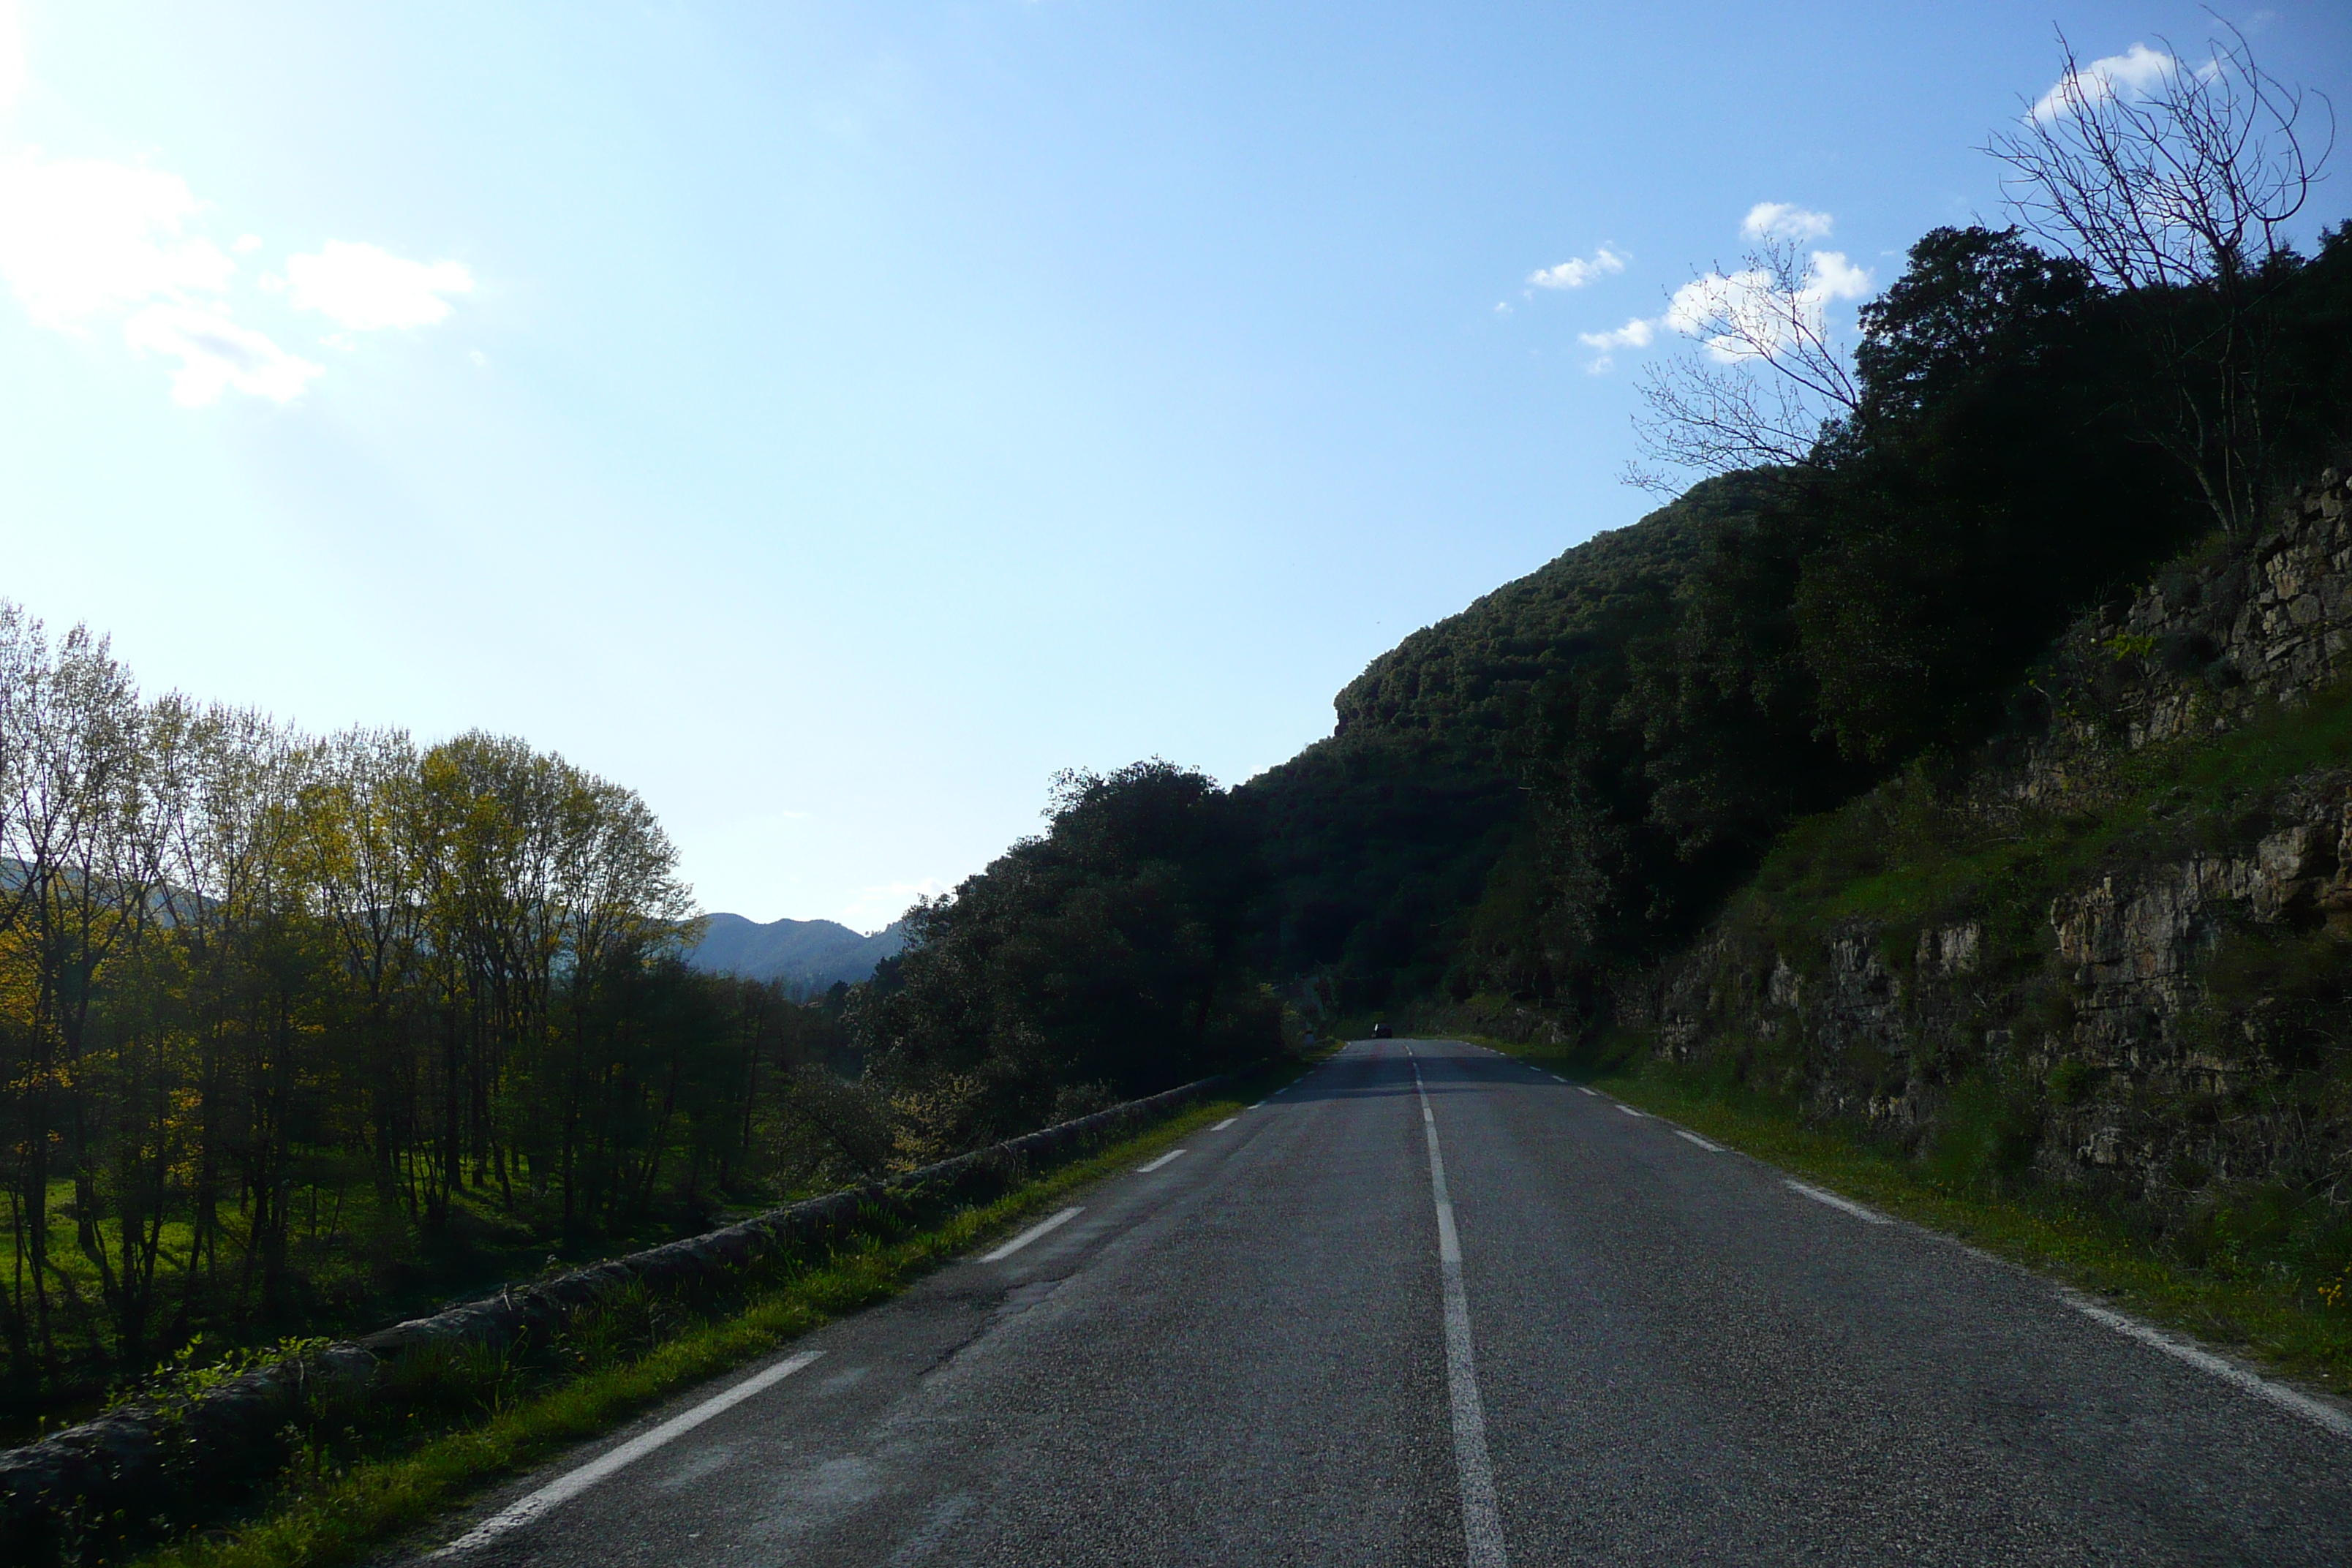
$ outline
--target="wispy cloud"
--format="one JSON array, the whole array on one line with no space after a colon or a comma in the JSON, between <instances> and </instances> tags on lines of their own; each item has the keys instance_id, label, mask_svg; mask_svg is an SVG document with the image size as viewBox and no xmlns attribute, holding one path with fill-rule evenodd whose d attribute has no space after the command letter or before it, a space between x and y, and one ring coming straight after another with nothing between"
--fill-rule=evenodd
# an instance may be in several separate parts
<instances>
[{"instance_id":1,"label":"wispy cloud","mask_svg":"<svg viewBox=\"0 0 2352 1568\"><path fill-rule=\"evenodd\" d=\"M1555 266L1535 271L1528 277L1527 282L1534 287L1554 289L1574 289L1582 288L1602 277L1623 272L1629 258L1604 244L1591 258L1572 258Z\"/></svg>"},{"instance_id":2,"label":"wispy cloud","mask_svg":"<svg viewBox=\"0 0 2352 1568\"><path fill-rule=\"evenodd\" d=\"M2174 57L2137 41L2123 54L2098 58L2053 85L2032 108L2031 119L2044 121L2084 112L2126 91L2143 94L2177 68Z\"/></svg>"},{"instance_id":3,"label":"wispy cloud","mask_svg":"<svg viewBox=\"0 0 2352 1568\"><path fill-rule=\"evenodd\" d=\"M53 159L28 150L0 164L0 274L35 323L79 337L94 319L124 310L123 340L135 352L175 360L172 395L184 405L207 405L230 390L283 404L299 395L321 368L284 351L265 334L233 321L219 299L235 276L236 263L214 242L184 230L204 207L179 177L162 171L94 159Z\"/></svg>"},{"instance_id":4,"label":"wispy cloud","mask_svg":"<svg viewBox=\"0 0 2352 1568\"><path fill-rule=\"evenodd\" d=\"M1801 243L1827 237L1832 231L1833 220L1829 214L1808 210L1786 203L1760 202L1752 206L1741 224L1741 237L1748 240L1781 239Z\"/></svg>"},{"instance_id":5,"label":"wispy cloud","mask_svg":"<svg viewBox=\"0 0 2352 1568\"><path fill-rule=\"evenodd\" d=\"M0 273L36 323L61 330L76 330L82 320L113 307L224 290L236 268L229 258L209 240L183 234L184 226L202 207L181 178L163 172L93 159L51 159L29 150L0 165Z\"/></svg>"},{"instance_id":6,"label":"wispy cloud","mask_svg":"<svg viewBox=\"0 0 2352 1568\"><path fill-rule=\"evenodd\" d=\"M173 360L173 397L187 405L211 405L229 391L283 404L299 396L322 368L287 352L264 332L234 318L227 301L242 257L262 248L258 237L241 233L226 249L200 231L209 208L177 174L146 165L85 157L53 157L28 147L0 162L0 279L37 325L81 338L98 321L120 318L124 340L132 352ZM472 275L458 262L413 262L369 244L330 240L316 253L290 256L280 288L295 309L323 313L346 331L431 325L450 314L448 297L472 290ZM0 110L22 92L28 80L19 0L0 0Z\"/></svg>"},{"instance_id":7,"label":"wispy cloud","mask_svg":"<svg viewBox=\"0 0 2352 1568\"><path fill-rule=\"evenodd\" d=\"M262 333L236 324L223 310L175 303L156 303L139 310L124 322L124 340L136 351L175 358L180 363L173 377L173 396L183 405L197 407L213 404L228 389L284 405L300 395L323 368L289 353Z\"/></svg>"},{"instance_id":8,"label":"wispy cloud","mask_svg":"<svg viewBox=\"0 0 2352 1568\"><path fill-rule=\"evenodd\" d=\"M406 259L371 244L330 240L316 254L296 254L287 259L286 284L293 308L322 313L345 330L361 331L427 326L446 319L451 310L447 295L469 293L475 285L467 268L452 259L425 263Z\"/></svg>"}]
</instances>

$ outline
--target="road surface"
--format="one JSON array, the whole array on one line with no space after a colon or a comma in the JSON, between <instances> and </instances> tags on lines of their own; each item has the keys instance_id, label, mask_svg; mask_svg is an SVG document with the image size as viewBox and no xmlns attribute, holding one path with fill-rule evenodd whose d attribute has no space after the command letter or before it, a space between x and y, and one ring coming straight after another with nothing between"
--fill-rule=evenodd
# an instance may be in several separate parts
<instances>
[{"instance_id":1,"label":"road surface","mask_svg":"<svg viewBox=\"0 0 2352 1568\"><path fill-rule=\"evenodd\" d=\"M436 1568L761 1565L1053 1564L2352 1563L2352 1424L2340 1412L2133 1337L2049 1284L1926 1233L1795 1186L1780 1172L1506 1058L1457 1043L1384 1040L1354 1044L1279 1096L1184 1142L1181 1153L1078 1194L1076 1212L1004 1255L971 1258L509 1487L434 1535Z\"/></svg>"}]
</instances>

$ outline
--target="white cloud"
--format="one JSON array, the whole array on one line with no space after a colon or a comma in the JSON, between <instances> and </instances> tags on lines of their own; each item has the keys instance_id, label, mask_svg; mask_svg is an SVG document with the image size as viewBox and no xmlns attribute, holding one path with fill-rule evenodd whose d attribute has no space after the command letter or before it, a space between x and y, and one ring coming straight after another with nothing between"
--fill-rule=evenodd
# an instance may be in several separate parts
<instances>
[{"instance_id":1,"label":"white cloud","mask_svg":"<svg viewBox=\"0 0 2352 1568\"><path fill-rule=\"evenodd\" d=\"M1681 286L1671 299L1662 323L1681 334L1703 341L1715 359L1727 363L1754 356L1759 350L1786 348L1794 342L1800 324L1820 332L1827 303L1859 298L1870 291L1870 270L1853 265L1840 252L1814 251L1804 278L1791 292L1784 292L1770 273L1752 267L1728 275L1711 272Z\"/></svg>"},{"instance_id":2,"label":"white cloud","mask_svg":"<svg viewBox=\"0 0 2352 1568\"><path fill-rule=\"evenodd\" d=\"M165 172L92 159L50 159L28 150L0 165L0 273L36 324L79 335L88 318L127 308L123 339L134 352L176 359L173 396L187 406L209 405L231 389L281 404L299 395L320 368L287 353L264 334L234 322L217 300L235 276L235 263L215 244L182 230L203 208L183 180Z\"/></svg>"},{"instance_id":3,"label":"white cloud","mask_svg":"<svg viewBox=\"0 0 2352 1568\"><path fill-rule=\"evenodd\" d=\"M137 310L124 322L124 339L134 351L175 358L181 363L173 374L173 398L185 406L211 405L229 388L283 405L299 396L323 368L285 353L264 334L238 325L220 311L180 303L154 303Z\"/></svg>"},{"instance_id":4,"label":"white cloud","mask_svg":"<svg viewBox=\"0 0 2352 1568\"><path fill-rule=\"evenodd\" d=\"M1580 333L1580 341L1601 353L1587 367L1593 374L1604 374L1612 368L1614 353L1622 350L1647 347L1654 339L1657 322L1641 318L1630 319L1622 328L1598 332Z\"/></svg>"},{"instance_id":5,"label":"white cloud","mask_svg":"<svg viewBox=\"0 0 2352 1568\"><path fill-rule=\"evenodd\" d=\"M2124 54L2099 58L2056 83L2032 107L2030 118L2042 121L2081 112L2116 97L2119 91L2145 92L2175 68L2175 58L2137 41Z\"/></svg>"},{"instance_id":6,"label":"white cloud","mask_svg":"<svg viewBox=\"0 0 2352 1568\"><path fill-rule=\"evenodd\" d=\"M322 368L282 350L268 335L233 321L222 298L237 274L237 264L214 241L188 230L205 207L179 176L150 168L89 158L53 158L28 149L0 163L0 275L36 324L80 336L89 318L123 311L123 339L134 352L174 359L173 397L186 405L209 405L231 390L282 404L299 396ZM463 265L411 262L369 245L331 241L319 253L289 258L292 305L322 312L350 331L431 324L449 314L446 295L469 291L474 282ZM0 0L0 89L5 89L14 13ZM230 247L242 255L262 242L246 234Z\"/></svg>"},{"instance_id":7,"label":"white cloud","mask_svg":"<svg viewBox=\"0 0 2352 1568\"><path fill-rule=\"evenodd\" d=\"M1748 211L1739 229L1743 237L1751 240L1775 238L1803 242L1824 237L1831 233L1833 221L1829 214L1808 210L1786 203L1759 202Z\"/></svg>"},{"instance_id":8,"label":"white cloud","mask_svg":"<svg viewBox=\"0 0 2352 1568\"><path fill-rule=\"evenodd\" d=\"M320 311L348 331L369 331L431 325L446 318L451 308L445 295L468 293L474 286L469 271L457 261L446 260L427 264L402 258L371 244L329 240L317 254L296 254L286 262L291 303L298 309Z\"/></svg>"},{"instance_id":9,"label":"white cloud","mask_svg":"<svg viewBox=\"0 0 2352 1568\"><path fill-rule=\"evenodd\" d=\"M1812 254L1811 290L1820 300L1861 299L1870 291L1873 280L1869 269L1851 264L1843 252L1817 251Z\"/></svg>"},{"instance_id":10,"label":"white cloud","mask_svg":"<svg viewBox=\"0 0 2352 1568\"><path fill-rule=\"evenodd\" d=\"M1493 309L1496 314L1507 316L1513 313L1512 307L1506 301L1497 301Z\"/></svg>"},{"instance_id":11,"label":"white cloud","mask_svg":"<svg viewBox=\"0 0 2352 1568\"><path fill-rule=\"evenodd\" d=\"M1655 322L1637 318L1628 321L1622 328L1601 332L1579 334L1580 341L1596 349L1605 351L1648 346L1654 339Z\"/></svg>"},{"instance_id":12,"label":"white cloud","mask_svg":"<svg viewBox=\"0 0 2352 1568\"><path fill-rule=\"evenodd\" d=\"M108 308L193 292L217 293L228 284L235 264L207 239L183 237L181 226L202 207L182 179L164 173L93 159L47 159L29 150L0 165L0 272L37 323L69 331L78 321Z\"/></svg>"},{"instance_id":13,"label":"white cloud","mask_svg":"<svg viewBox=\"0 0 2352 1568\"><path fill-rule=\"evenodd\" d=\"M0 0L0 110L10 107L28 84L29 77L24 37L21 6L14 0Z\"/></svg>"},{"instance_id":14,"label":"white cloud","mask_svg":"<svg viewBox=\"0 0 2352 1568\"><path fill-rule=\"evenodd\" d=\"M1529 275L1526 282L1536 287L1557 289L1578 289L1601 277L1623 272L1628 258L1604 244L1589 258L1574 258L1550 268L1540 269Z\"/></svg>"}]
</instances>

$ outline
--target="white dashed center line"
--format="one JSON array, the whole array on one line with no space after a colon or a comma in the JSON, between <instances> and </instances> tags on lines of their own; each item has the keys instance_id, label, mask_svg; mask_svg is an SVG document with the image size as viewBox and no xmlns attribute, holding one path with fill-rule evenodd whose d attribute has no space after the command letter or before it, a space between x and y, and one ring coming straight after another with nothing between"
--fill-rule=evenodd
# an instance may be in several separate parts
<instances>
[{"instance_id":1,"label":"white dashed center line","mask_svg":"<svg viewBox=\"0 0 2352 1568\"><path fill-rule=\"evenodd\" d=\"M1082 1212L1082 1205L1073 1205L1060 1211L1013 1237L993 1250L982 1256L981 1261L992 1263L1001 1261L1066 1223Z\"/></svg>"},{"instance_id":2,"label":"white dashed center line","mask_svg":"<svg viewBox=\"0 0 2352 1568\"><path fill-rule=\"evenodd\" d=\"M1507 1560L1475 1368L1459 1240L1434 1120L1416 1061L1412 1073L1423 1116L1439 1237L1446 1362L1468 1568L1506 1568Z\"/></svg>"}]
</instances>

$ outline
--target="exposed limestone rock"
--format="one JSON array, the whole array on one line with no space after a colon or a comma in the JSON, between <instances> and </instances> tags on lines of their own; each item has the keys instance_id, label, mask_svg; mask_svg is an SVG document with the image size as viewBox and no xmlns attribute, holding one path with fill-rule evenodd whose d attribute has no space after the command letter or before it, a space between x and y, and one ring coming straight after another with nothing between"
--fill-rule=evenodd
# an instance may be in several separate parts
<instances>
[{"instance_id":1,"label":"exposed limestone rock","mask_svg":"<svg viewBox=\"0 0 2352 1568\"><path fill-rule=\"evenodd\" d=\"M2014 914L1996 942L1981 919L1948 917L1912 931L1855 920L1785 951L1727 918L1638 993L1663 1054L1684 1062L1734 1052L1820 1110L1916 1137L1960 1075L1998 1065L2010 1079L2045 1083L2036 1166L2053 1179L2177 1194L2204 1183L2340 1166L2352 1192L2352 1112L2330 1121L2241 1091L2276 1080L2284 1069L2265 1045L2264 1000L2226 1018L2213 1008L2208 972L2232 931L2300 942L2324 929L2352 942L2352 757L2307 771L2228 822L2190 820L2185 788L2153 805L2155 842L2169 833L2179 847L2153 858L2123 856L2048 903L2045 928L2021 952ZM2352 676L2352 491L2333 469L2286 506L2277 526L2241 550L2180 571L2079 624L2059 645L2053 671L2036 686L2052 703L2049 732L2003 770L1980 775L1954 807L1997 833L2029 814L2095 816L2120 799L2119 759L2158 742L2219 735L2274 707L2294 708Z\"/></svg>"}]
</instances>

